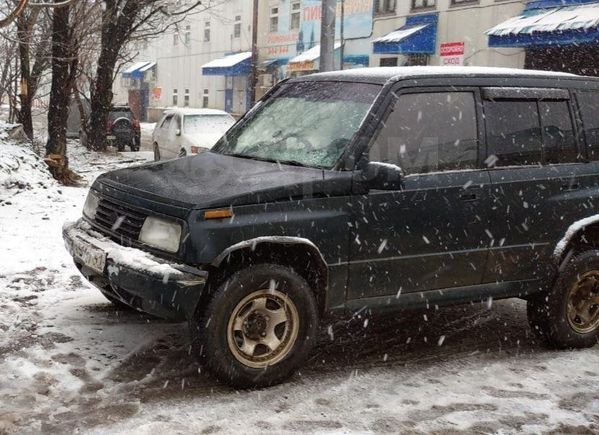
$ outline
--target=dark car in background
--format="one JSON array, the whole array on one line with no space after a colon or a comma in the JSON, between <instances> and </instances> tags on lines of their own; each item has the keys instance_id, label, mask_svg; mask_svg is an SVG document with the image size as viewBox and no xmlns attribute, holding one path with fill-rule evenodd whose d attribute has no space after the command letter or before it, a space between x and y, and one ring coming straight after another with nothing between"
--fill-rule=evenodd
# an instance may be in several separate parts
<instances>
[{"instance_id":1,"label":"dark car in background","mask_svg":"<svg viewBox=\"0 0 599 435\"><path fill-rule=\"evenodd\" d=\"M280 83L209 151L196 156L110 172L94 181L79 222L64 225L65 242L82 274L110 299L146 312L189 322L194 353L216 377L236 387L268 386L283 381L305 362L316 340L319 323L329 315L351 316L418 308L432 311L443 305L516 297L527 299L529 320L534 333L550 346L558 348L590 347L597 343L599 327L599 79L555 73L481 68L375 68L312 75Z\"/></svg>"},{"instance_id":2,"label":"dark car in background","mask_svg":"<svg viewBox=\"0 0 599 435\"><path fill-rule=\"evenodd\" d=\"M123 151L128 147L133 151L139 151L141 140L141 132L139 120L135 116L129 106L123 105L115 105L110 108L106 127L107 137L110 146L116 147L118 151ZM87 137L85 132L81 127L80 117L78 114L79 108L75 105L71 105L69 117L69 127L67 133L72 138L74 129L76 128L82 145L87 146ZM84 108L89 116L89 105L83 105Z\"/></svg>"}]
</instances>

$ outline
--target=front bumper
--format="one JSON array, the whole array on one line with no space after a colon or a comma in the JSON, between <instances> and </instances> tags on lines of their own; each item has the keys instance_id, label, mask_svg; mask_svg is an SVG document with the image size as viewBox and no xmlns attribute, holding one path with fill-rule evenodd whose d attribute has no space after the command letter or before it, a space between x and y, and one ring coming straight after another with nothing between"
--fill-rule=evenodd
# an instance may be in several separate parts
<instances>
[{"instance_id":1,"label":"front bumper","mask_svg":"<svg viewBox=\"0 0 599 435\"><path fill-rule=\"evenodd\" d=\"M192 316L206 284L207 272L188 266L165 261L139 249L122 246L93 230L88 223L81 219L78 222L64 224L63 237L66 247L80 271L90 283L100 289L107 297L116 299L138 310L161 317L176 320L183 320Z\"/></svg>"}]
</instances>

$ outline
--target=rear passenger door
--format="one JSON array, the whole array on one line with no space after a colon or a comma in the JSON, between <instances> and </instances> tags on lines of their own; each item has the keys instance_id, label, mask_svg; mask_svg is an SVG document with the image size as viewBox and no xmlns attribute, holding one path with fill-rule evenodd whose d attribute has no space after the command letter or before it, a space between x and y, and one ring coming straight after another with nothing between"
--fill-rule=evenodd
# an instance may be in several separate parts
<instances>
[{"instance_id":1,"label":"rear passenger door","mask_svg":"<svg viewBox=\"0 0 599 435\"><path fill-rule=\"evenodd\" d=\"M579 212L580 202L579 197L581 169L583 165L577 143L577 134L569 92L561 89L503 88L483 89L486 131L487 135L487 158L485 162L489 168L492 184L491 226L489 230L493 240L483 281L487 283L541 279L548 276L550 263L556 240L565 223L571 221Z\"/></svg>"},{"instance_id":2,"label":"rear passenger door","mask_svg":"<svg viewBox=\"0 0 599 435\"><path fill-rule=\"evenodd\" d=\"M486 260L489 238L484 231L489 228L488 217L490 185L488 171L480 166L478 147L480 139L477 121L480 104L479 90L454 88L446 90L434 88L406 91L399 96L390 113L383 121L369 152L369 161L400 166L404 172L402 189L391 190L371 190L366 194L356 194L352 201L353 215L349 273L349 299L394 295L403 293L468 286L480 284Z\"/></svg>"}]
</instances>

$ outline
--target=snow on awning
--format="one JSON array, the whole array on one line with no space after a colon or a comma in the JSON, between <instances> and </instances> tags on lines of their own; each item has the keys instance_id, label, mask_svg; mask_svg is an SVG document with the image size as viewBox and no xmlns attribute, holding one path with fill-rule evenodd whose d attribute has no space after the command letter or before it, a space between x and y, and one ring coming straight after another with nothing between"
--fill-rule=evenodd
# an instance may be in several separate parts
<instances>
[{"instance_id":1,"label":"snow on awning","mask_svg":"<svg viewBox=\"0 0 599 435\"><path fill-rule=\"evenodd\" d=\"M248 75L251 71L252 52L242 52L236 54L228 55L224 57L210 61L202 66L202 75L227 76L237 76Z\"/></svg>"},{"instance_id":2,"label":"snow on awning","mask_svg":"<svg viewBox=\"0 0 599 435\"><path fill-rule=\"evenodd\" d=\"M438 13L421 15L411 16L406 19L406 24L402 27L393 31L388 34L373 40L373 52L376 54L434 54L436 47L437 31Z\"/></svg>"},{"instance_id":3,"label":"snow on awning","mask_svg":"<svg viewBox=\"0 0 599 435\"><path fill-rule=\"evenodd\" d=\"M127 68L122 72L122 78L128 78L139 79L143 78L144 72L152 67L157 63L149 61L141 61L133 64Z\"/></svg>"},{"instance_id":4,"label":"snow on awning","mask_svg":"<svg viewBox=\"0 0 599 435\"><path fill-rule=\"evenodd\" d=\"M147 65L139 69L138 71L144 73L152 68L156 65L156 62L149 62Z\"/></svg>"},{"instance_id":5,"label":"snow on awning","mask_svg":"<svg viewBox=\"0 0 599 435\"><path fill-rule=\"evenodd\" d=\"M386 43L393 42L397 43L402 41L410 36L415 33L429 26L425 24L426 25L405 26L386 35L382 37L377 38L372 41L373 43L382 42Z\"/></svg>"},{"instance_id":6,"label":"snow on awning","mask_svg":"<svg viewBox=\"0 0 599 435\"><path fill-rule=\"evenodd\" d=\"M290 72L307 71L312 71L317 69L316 61L319 60L320 56L321 46L317 44L316 46L289 60L288 65L288 69ZM341 46L341 43L336 41L334 45L334 51L338 50Z\"/></svg>"},{"instance_id":7,"label":"snow on awning","mask_svg":"<svg viewBox=\"0 0 599 435\"><path fill-rule=\"evenodd\" d=\"M539 9L527 10L524 14L512 18L486 31L489 36L489 47L517 47L563 45L579 44L595 42L599 42L599 3L583 5L560 7L549 9Z\"/></svg>"}]
</instances>

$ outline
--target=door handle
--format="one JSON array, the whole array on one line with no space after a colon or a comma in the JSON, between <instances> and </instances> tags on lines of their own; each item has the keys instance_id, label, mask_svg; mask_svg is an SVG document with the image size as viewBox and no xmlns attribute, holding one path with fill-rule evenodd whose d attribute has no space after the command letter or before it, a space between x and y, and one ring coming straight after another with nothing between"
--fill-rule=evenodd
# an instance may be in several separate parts
<instances>
[{"instance_id":1,"label":"door handle","mask_svg":"<svg viewBox=\"0 0 599 435\"><path fill-rule=\"evenodd\" d=\"M579 190L580 186L580 184L578 183L568 183L570 184L565 184L561 186L562 190L567 191L574 191Z\"/></svg>"},{"instance_id":2,"label":"door handle","mask_svg":"<svg viewBox=\"0 0 599 435\"><path fill-rule=\"evenodd\" d=\"M459 195L459 199L462 201L469 202L478 200L479 196L477 193L471 192L466 192L468 193L463 193Z\"/></svg>"}]
</instances>

